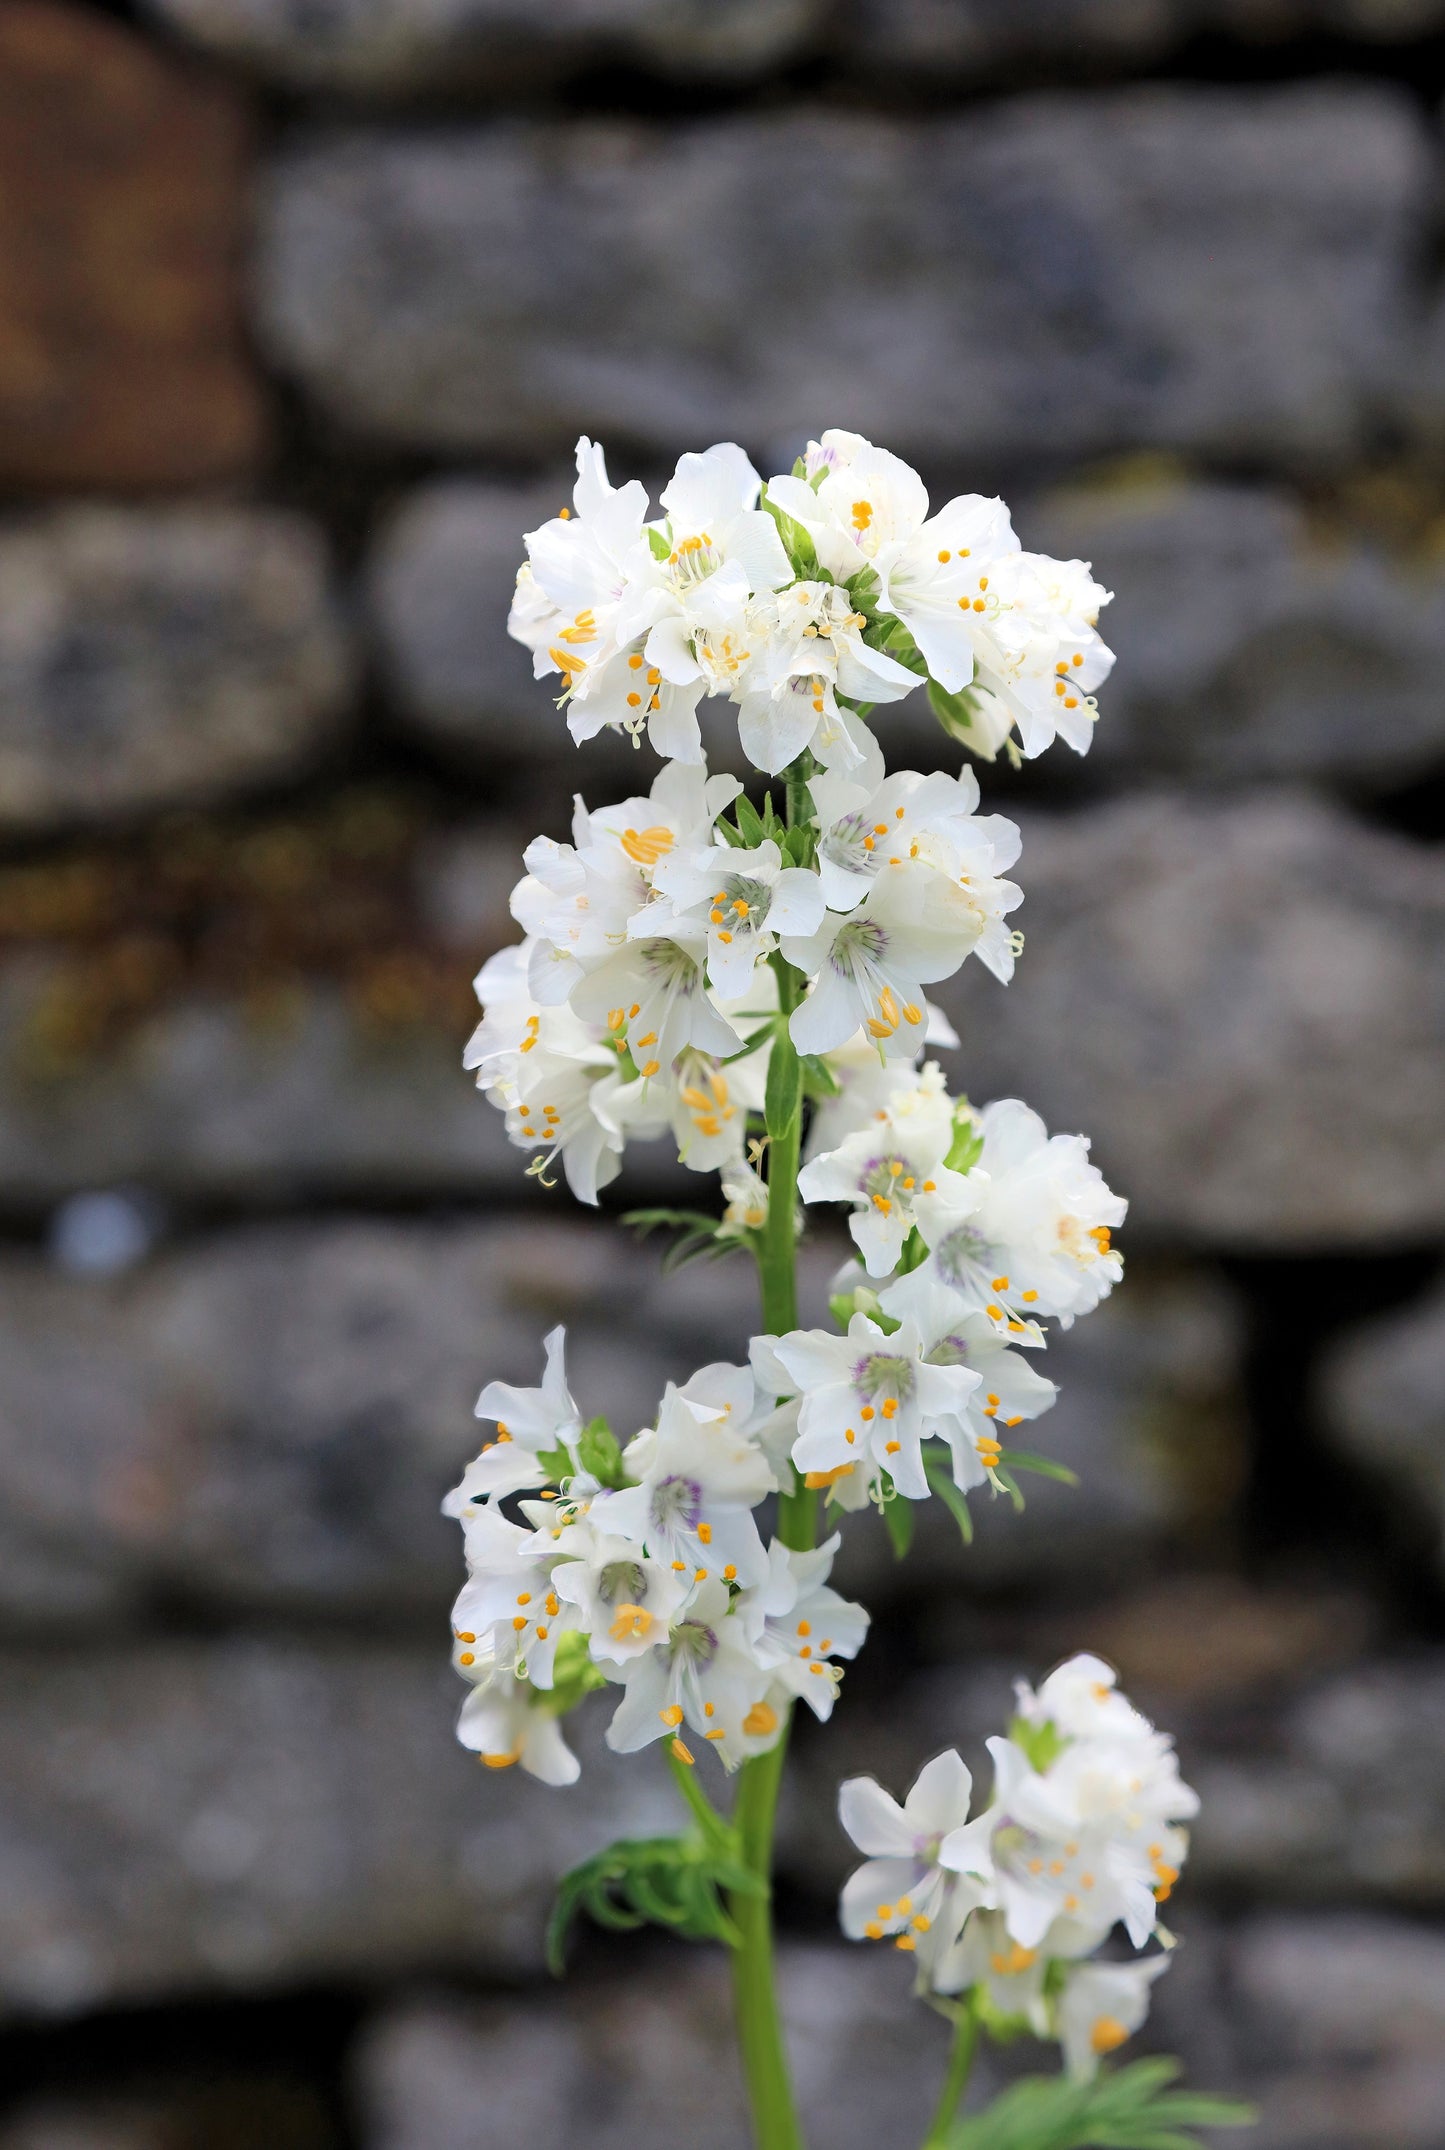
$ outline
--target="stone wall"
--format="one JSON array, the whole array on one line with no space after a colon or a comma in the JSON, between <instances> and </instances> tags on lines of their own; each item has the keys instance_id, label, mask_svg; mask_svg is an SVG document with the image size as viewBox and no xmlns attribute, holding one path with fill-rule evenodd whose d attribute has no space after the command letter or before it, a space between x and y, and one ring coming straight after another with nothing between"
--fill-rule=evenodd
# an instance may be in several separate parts
<instances>
[{"instance_id":1,"label":"stone wall","mask_svg":"<svg viewBox=\"0 0 1445 2150\"><path fill-rule=\"evenodd\" d=\"M635 766L605 741L580 760L502 625L521 532L560 504L578 429L650 479L682 448L733 435L768 462L822 423L852 424L912 455L933 487L1005 488L1027 543L1095 562L1120 658L1094 754L985 778L1025 829L1026 955L1011 989L965 976L952 1003L973 1095L1023 1092L1060 1128L1082 1127L1132 1206L1128 1288L1056 1350L1064 1394L1049 1431L1083 1487L1044 1486L1021 1519L989 1511L968 1554L930 1513L905 1568L864 1530L848 1578L884 1614L826 1740L803 1734L783 1838L786 1981L804 2104L830 2150L906 2140L928 2107L937 2031L887 1963L833 1939L836 1777L866 1766L897 1786L942 1743L976 1754L1018 1671L1091 1645L1172 1725L1206 1802L1151 2043L1263 2101L1262 2150L1440 2150L1445 2099L1445 1299L1445 316L1439 267L1445 8L1438 0L295 0L5 0L0 48L0 2150L484 2150L744 2139L716 1962L707 1952L584 1937L566 1990L542 1978L539 1928L558 1867L616 1830L665 1824L666 1780L589 1746L583 1795L480 1777L453 1743L444 1625L460 1554L436 1502L469 1449L482 1377L527 1378L543 1327L567 1319L588 1402L636 1423L666 1376L736 1349L754 1314L741 1263L679 1270L526 1179L458 1067L478 960L503 939L520 844ZM947 758L924 707L884 713L892 758ZM623 1201L677 1184L645 1151ZM819 1305L834 1249L810 1246L805 1291Z\"/></svg>"}]
</instances>

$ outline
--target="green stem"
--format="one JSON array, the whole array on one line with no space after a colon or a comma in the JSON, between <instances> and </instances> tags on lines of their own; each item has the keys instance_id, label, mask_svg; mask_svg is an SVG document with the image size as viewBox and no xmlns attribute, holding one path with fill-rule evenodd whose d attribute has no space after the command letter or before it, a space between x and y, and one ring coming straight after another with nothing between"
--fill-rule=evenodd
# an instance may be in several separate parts
<instances>
[{"instance_id":1,"label":"green stem","mask_svg":"<svg viewBox=\"0 0 1445 2150\"><path fill-rule=\"evenodd\" d=\"M732 1956L735 2016L757 2150L803 2150L803 2137L795 2109L777 1999L771 1895L733 1895L729 1908L740 1937ZM769 1210L758 1249L763 1327L768 1334L782 1334L798 1326L795 1263L797 1188L801 1140L801 1105L787 1128L771 1138L768 1148ZM734 1813L743 1865L771 1885L774 1827L788 1734L786 1724L775 1746L742 1767ZM776 1531L784 1545L808 1550L816 1543L817 1494L798 1482L780 1496ZM801 979L780 957L776 962L782 1019L796 1007ZM788 825L802 819L806 776L796 765L787 782Z\"/></svg>"},{"instance_id":2,"label":"green stem","mask_svg":"<svg viewBox=\"0 0 1445 2150\"><path fill-rule=\"evenodd\" d=\"M961 2005L957 2015L947 2074L922 2150L944 2150L970 2078L979 2036L979 2018L971 1994Z\"/></svg>"}]
</instances>

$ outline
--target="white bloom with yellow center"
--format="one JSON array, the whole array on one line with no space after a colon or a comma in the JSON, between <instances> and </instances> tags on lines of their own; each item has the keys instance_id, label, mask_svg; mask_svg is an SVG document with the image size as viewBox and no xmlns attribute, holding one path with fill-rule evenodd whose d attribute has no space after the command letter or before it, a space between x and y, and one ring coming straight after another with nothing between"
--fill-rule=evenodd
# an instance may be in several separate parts
<instances>
[{"instance_id":1,"label":"white bloom with yellow center","mask_svg":"<svg viewBox=\"0 0 1445 2150\"><path fill-rule=\"evenodd\" d=\"M561 1447L574 1449L581 1432L581 1419L567 1383L565 1367L565 1326L559 1324L544 1338L545 1370L540 1387L524 1389L498 1380L487 1383L475 1405L475 1416L495 1423L496 1434L468 1466L458 1486L448 1493L442 1504L443 1514L465 1518L476 1504L547 1483L550 1473L538 1460L539 1453Z\"/></svg>"},{"instance_id":2,"label":"white bloom with yellow center","mask_svg":"<svg viewBox=\"0 0 1445 2150\"><path fill-rule=\"evenodd\" d=\"M542 1783L560 1787L577 1782L581 1767L564 1740L558 1718L531 1686L507 1669L486 1662L480 1652L475 1666L467 1674L477 1680L461 1709L456 1733L462 1745L477 1753L487 1768L499 1769L518 1764Z\"/></svg>"},{"instance_id":3,"label":"white bloom with yellow center","mask_svg":"<svg viewBox=\"0 0 1445 2150\"><path fill-rule=\"evenodd\" d=\"M709 1578L698 1585L683 1609L650 1649L626 1662L620 1673L625 1692L607 1730L607 1742L616 1752L633 1752L665 1736L678 1759L691 1763L697 1756L683 1735L686 1727L704 1744L715 1747L726 1768L733 1769L753 1751L761 1726L772 1724L763 1736L774 1741L785 1720L764 1701L772 1680L771 1668L760 1660L757 1638L759 1621L721 1579Z\"/></svg>"},{"instance_id":4,"label":"white bloom with yellow center","mask_svg":"<svg viewBox=\"0 0 1445 2150\"><path fill-rule=\"evenodd\" d=\"M958 884L922 862L906 861L883 868L860 904L845 917L830 912L814 935L783 938L782 954L813 981L810 993L790 1018L790 1033L800 1053L819 1054L844 1045L860 1027L883 1055L913 1057L925 1043L928 1021L923 985L953 975L977 943L985 923Z\"/></svg>"},{"instance_id":5,"label":"white bloom with yellow center","mask_svg":"<svg viewBox=\"0 0 1445 2150\"><path fill-rule=\"evenodd\" d=\"M925 1342L915 1323L906 1320L891 1334L862 1313L855 1314L844 1337L821 1330L800 1330L758 1341L801 1400L793 1461L809 1486L828 1486L831 1498L847 1509L861 1506L882 1477L910 1500L929 1497L920 1444L928 1438L945 1437L981 1381L978 1372L960 1365L938 1366L927 1363ZM761 1373L767 1363L754 1356Z\"/></svg>"},{"instance_id":6,"label":"white bloom with yellow center","mask_svg":"<svg viewBox=\"0 0 1445 2150\"><path fill-rule=\"evenodd\" d=\"M943 1164L954 1137L953 1105L938 1080L894 1090L887 1106L866 1127L846 1137L837 1148L814 1157L799 1173L798 1190L806 1202L848 1202L852 1208L848 1226L871 1277L886 1277L892 1274L915 1223L915 1201L939 1193L954 1207L963 1212L973 1194L968 1182Z\"/></svg>"},{"instance_id":7,"label":"white bloom with yellow center","mask_svg":"<svg viewBox=\"0 0 1445 2150\"><path fill-rule=\"evenodd\" d=\"M835 1533L823 1546L807 1551L791 1550L775 1539L769 1549L769 1573L758 1593L757 1605L763 1616L758 1654L774 1666L774 1685L786 1696L803 1700L821 1721L830 1716L842 1675L832 1658L853 1659L863 1644L870 1622L865 1608L841 1597L826 1581L842 1537Z\"/></svg>"},{"instance_id":8,"label":"white bloom with yellow center","mask_svg":"<svg viewBox=\"0 0 1445 2150\"><path fill-rule=\"evenodd\" d=\"M655 888L668 901L660 924L648 912L633 920L632 933L670 930L670 917L706 931L708 978L714 991L722 1001L738 1000L749 991L756 965L776 948L779 936L810 935L821 926L826 908L821 882L815 872L785 863L778 843L767 840L751 848L733 848L724 843L677 850L659 862L654 874Z\"/></svg>"},{"instance_id":9,"label":"white bloom with yellow center","mask_svg":"<svg viewBox=\"0 0 1445 2150\"><path fill-rule=\"evenodd\" d=\"M654 1559L667 1562L677 1574L699 1583L716 1576L726 1584L756 1585L767 1572L766 1556L750 1511L774 1488L774 1471L747 1431L747 1417L728 1406L685 1395L669 1384L654 1429L645 1429L624 1451L625 1468L638 1483L602 1497L593 1507L597 1526L642 1548ZM749 1413L756 1397L750 1384L746 1393ZM748 1370L731 1369L744 1381Z\"/></svg>"},{"instance_id":10,"label":"white bloom with yellow center","mask_svg":"<svg viewBox=\"0 0 1445 2150\"><path fill-rule=\"evenodd\" d=\"M1080 1963L1069 1970L1055 2005L1057 2033L1062 2045L1067 2073L1077 2082L1090 2081L1097 2072L1101 2058L1117 2050L1146 2020L1156 1980L1168 1969L1172 1958L1165 1952L1134 1963Z\"/></svg>"},{"instance_id":11,"label":"white bloom with yellow center","mask_svg":"<svg viewBox=\"0 0 1445 2150\"><path fill-rule=\"evenodd\" d=\"M625 1046L639 1075L650 1078L667 1069L687 1046L727 1059L744 1041L715 1005L706 988L707 937L704 928L689 921L673 921L665 931L627 942L575 985L570 999L574 1012L584 1020L602 1024L619 1047Z\"/></svg>"},{"instance_id":12,"label":"white bloom with yellow center","mask_svg":"<svg viewBox=\"0 0 1445 2150\"><path fill-rule=\"evenodd\" d=\"M842 1928L850 1939L892 1940L895 1947L917 1957L920 1987L932 1986L935 1966L953 1950L972 1912L993 1900L988 1814L969 1820L972 1777L956 1752L950 1749L925 1765L902 1807L871 1778L851 1778L840 1787L839 1817L845 1832L868 1860L846 1882L839 1905ZM944 1840L953 1840L970 1871L945 1867L939 1858Z\"/></svg>"},{"instance_id":13,"label":"white bloom with yellow center","mask_svg":"<svg viewBox=\"0 0 1445 2150\"><path fill-rule=\"evenodd\" d=\"M838 705L838 694L866 704L892 703L921 685L919 675L862 639L867 622L844 590L834 582L798 581L773 596L755 602L748 612L750 665L740 697L739 736L745 752L758 768L777 774L808 747L825 767L855 773L875 764L869 736L857 717Z\"/></svg>"},{"instance_id":14,"label":"white bloom with yellow center","mask_svg":"<svg viewBox=\"0 0 1445 2150\"><path fill-rule=\"evenodd\" d=\"M1065 1326L1097 1305L1122 1275L1122 1257L1112 1248L1111 1233L1125 1218L1128 1203L1112 1193L1089 1157L1089 1143L1083 1136L1049 1135L1039 1116L1016 1099L989 1104L979 1118L982 1152L965 1177L970 1187L968 1205L953 1207L945 1189L918 1202L918 1225L931 1252L919 1272L944 1285L966 1305L1015 1334L1037 1317L1056 1317Z\"/></svg>"}]
</instances>

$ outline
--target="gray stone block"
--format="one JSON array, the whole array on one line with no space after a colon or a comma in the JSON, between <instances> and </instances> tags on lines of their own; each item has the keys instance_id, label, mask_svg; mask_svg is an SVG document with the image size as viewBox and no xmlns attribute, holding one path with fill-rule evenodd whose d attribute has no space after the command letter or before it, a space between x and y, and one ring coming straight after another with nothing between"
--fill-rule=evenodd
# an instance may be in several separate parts
<instances>
[{"instance_id":1,"label":"gray stone block","mask_svg":"<svg viewBox=\"0 0 1445 2150\"><path fill-rule=\"evenodd\" d=\"M1264 1251L1391 1247L1438 1231L1445 1211L1445 981L1441 954L1445 867L1437 850L1370 829L1307 798L1269 794L1232 807L1157 795L1065 818L1022 812L1025 954L1008 989L967 971L941 993L966 1040L954 1080L976 1098L1023 1095L1055 1130L1089 1132L1097 1164L1132 1205L1124 1245L1159 1239Z\"/></svg>"},{"instance_id":2,"label":"gray stone block","mask_svg":"<svg viewBox=\"0 0 1445 2150\"><path fill-rule=\"evenodd\" d=\"M1249 94L1147 87L1098 99L1052 94L924 125L828 114L730 119L664 131L610 125L439 132L355 131L298 139L276 162L264 200L256 275L259 330L270 353L332 417L364 434L427 449L565 455L578 431L672 450L727 436L788 457L821 424L855 426L907 455L1000 464L1158 444L1268 463L1334 463L1358 448L1396 387L1405 353L1410 250L1431 188L1425 139L1405 100L1380 88L1315 86Z\"/></svg>"},{"instance_id":3,"label":"gray stone block","mask_svg":"<svg viewBox=\"0 0 1445 2150\"><path fill-rule=\"evenodd\" d=\"M1281 775L1383 791L1421 778L1445 760L1445 707L1439 689L1439 653L1445 637L1445 579L1437 558L1395 556L1347 531L1312 520L1299 500L1275 488L1145 477L1108 487L1079 488L1020 508L1018 521L1025 543L1058 556L1089 558L1099 579L1116 593L1102 624L1119 661L1100 697L1102 714L1079 782L1133 782L1162 775L1242 787Z\"/></svg>"},{"instance_id":4,"label":"gray stone block","mask_svg":"<svg viewBox=\"0 0 1445 2150\"><path fill-rule=\"evenodd\" d=\"M1424 1524L1433 1530L1439 1562L1445 1566L1445 1293L1438 1288L1418 1302L1342 1336L1320 1369L1319 1394L1324 1425L1337 1448L1370 1476L1383 1495L1408 1507L1415 1530Z\"/></svg>"},{"instance_id":5,"label":"gray stone block","mask_svg":"<svg viewBox=\"0 0 1445 2150\"><path fill-rule=\"evenodd\" d=\"M291 88L383 97L436 88L485 96L535 89L586 66L630 64L684 80L706 82L745 80L798 54L828 14L828 0L549 0L544 8L519 0L331 0L323 11L300 0L144 0L149 13L200 46Z\"/></svg>"},{"instance_id":6,"label":"gray stone block","mask_svg":"<svg viewBox=\"0 0 1445 2150\"><path fill-rule=\"evenodd\" d=\"M208 803L304 768L337 727L352 676L352 658L329 586L321 532L301 517L273 509L230 507L122 508L87 506L60 509L0 524L0 827L20 832L66 822L93 822L165 806Z\"/></svg>"}]
</instances>

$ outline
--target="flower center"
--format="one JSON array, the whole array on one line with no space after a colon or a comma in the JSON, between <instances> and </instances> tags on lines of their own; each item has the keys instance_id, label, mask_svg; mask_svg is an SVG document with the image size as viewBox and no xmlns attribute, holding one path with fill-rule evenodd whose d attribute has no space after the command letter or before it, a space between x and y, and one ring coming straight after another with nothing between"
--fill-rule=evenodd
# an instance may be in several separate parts
<instances>
[{"instance_id":1,"label":"flower center","mask_svg":"<svg viewBox=\"0 0 1445 2150\"><path fill-rule=\"evenodd\" d=\"M701 1518L702 1494L699 1482L674 1474L661 1479L653 1490L651 1507L654 1524L662 1531L679 1528L695 1531Z\"/></svg>"},{"instance_id":2,"label":"flower center","mask_svg":"<svg viewBox=\"0 0 1445 2150\"><path fill-rule=\"evenodd\" d=\"M598 1583L598 1594L604 1604L611 1606L622 1600L638 1601L646 1595L647 1585L646 1571L640 1562L618 1561L607 1565L600 1572Z\"/></svg>"},{"instance_id":3,"label":"flower center","mask_svg":"<svg viewBox=\"0 0 1445 2150\"><path fill-rule=\"evenodd\" d=\"M872 1353L858 1362L853 1373L854 1386L860 1397L870 1401L905 1402L912 1396L915 1384L914 1361L898 1354Z\"/></svg>"},{"instance_id":4,"label":"flower center","mask_svg":"<svg viewBox=\"0 0 1445 2150\"><path fill-rule=\"evenodd\" d=\"M655 940L640 943L640 956L660 987L690 997L698 988L701 977L700 966L683 946L673 940Z\"/></svg>"},{"instance_id":5,"label":"flower center","mask_svg":"<svg viewBox=\"0 0 1445 2150\"><path fill-rule=\"evenodd\" d=\"M668 567L673 586L681 591L693 588L708 578L721 563L721 556L707 532L703 532L680 539L669 556Z\"/></svg>"},{"instance_id":6,"label":"flower center","mask_svg":"<svg viewBox=\"0 0 1445 2150\"><path fill-rule=\"evenodd\" d=\"M718 1642L715 1632L705 1624L696 1620L688 1620L672 1630L669 1640L670 1653L674 1661L681 1660L697 1669L705 1669L716 1655Z\"/></svg>"},{"instance_id":7,"label":"flower center","mask_svg":"<svg viewBox=\"0 0 1445 2150\"><path fill-rule=\"evenodd\" d=\"M948 1285L961 1289L976 1281L980 1272L991 1273L995 1265L991 1258L992 1250L985 1238L970 1226L962 1224L946 1235L934 1250L934 1258L939 1276Z\"/></svg>"},{"instance_id":8,"label":"flower center","mask_svg":"<svg viewBox=\"0 0 1445 2150\"><path fill-rule=\"evenodd\" d=\"M840 818L827 833L820 847L823 856L846 872L872 876L879 862L876 856L872 821L865 812L858 811Z\"/></svg>"},{"instance_id":9,"label":"flower center","mask_svg":"<svg viewBox=\"0 0 1445 2150\"><path fill-rule=\"evenodd\" d=\"M860 1191L867 1199L871 1207L881 1216L900 1215L906 1219L912 1215L912 1199L916 1186L916 1177L907 1160L895 1154L869 1160L860 1178Z\"/></svg>"}]
</instances>

